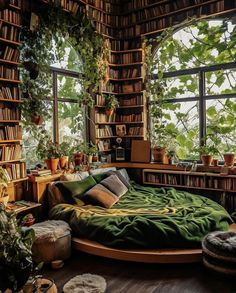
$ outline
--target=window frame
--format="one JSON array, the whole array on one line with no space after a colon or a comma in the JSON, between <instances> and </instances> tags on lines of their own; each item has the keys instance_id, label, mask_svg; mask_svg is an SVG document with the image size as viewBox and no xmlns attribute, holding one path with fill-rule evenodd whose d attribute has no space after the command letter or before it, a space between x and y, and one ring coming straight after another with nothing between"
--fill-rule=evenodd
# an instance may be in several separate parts
<instances>
[{"instance_id":1,"label":"window frame","mask_svg":"<svg viewBox=\"0 0 236 293\"><path fill-rule=\"evenodd\" d=\"M166 99L162 102L168 102L172 103L181 102L194 101L199 102L199 146L202 146L206 144L205 140L207 127L206 122L206 101L211 100L232 98L236 98L236 93L223 94L211 95L206 95L205 90L205 76L207 72L218 71L216 70L236 69L236 61L234 62L225 63L213 65L201 67L197 67L189 69L185 69L168 72L163 72L163 79L176 77L184 75L198 74L199 78L199 96L191 97L180 98ZM151 79L155 81L158 79L158 74L152 74ZM148 104L149 107L158 103L150 100ZM151 116L148 123L150 123L149 128L151 128Z\"/></svg>"}]
</instances>

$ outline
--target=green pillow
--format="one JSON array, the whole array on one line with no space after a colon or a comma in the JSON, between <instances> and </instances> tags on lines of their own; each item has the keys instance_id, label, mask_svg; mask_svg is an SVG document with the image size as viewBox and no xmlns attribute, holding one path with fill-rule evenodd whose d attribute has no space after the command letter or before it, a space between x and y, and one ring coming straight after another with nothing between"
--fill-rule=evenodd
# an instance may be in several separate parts
<instances>
[{"instance_id":1,"label":"green pillow","mask_svg":"<svg viewBox=\"0 0 236 293\"><path fill-rule=\"evenodd\" d=\"M84 205L84 203L82 199L83 195L86 191L90 189L97 184L95 180L92 176L88 176L88 177L80 181L67 181L59 182L58 181L57 186L62 193L64 197L68 199L69 200L73 200L74 202L75 203L79 205Z\"/></svg>"},{"instance_id":2,"label":"green pillow","mask_svg":"<svg viewBox=\"0 0 236 293\"><path fill-rule=\"evenodd\" d=\"M108 175L105 171L105 173L103 173L92 175L92 176L95 180L98 184L99 183L104 179L109 176Z\"/></svg>"}]
</instances>

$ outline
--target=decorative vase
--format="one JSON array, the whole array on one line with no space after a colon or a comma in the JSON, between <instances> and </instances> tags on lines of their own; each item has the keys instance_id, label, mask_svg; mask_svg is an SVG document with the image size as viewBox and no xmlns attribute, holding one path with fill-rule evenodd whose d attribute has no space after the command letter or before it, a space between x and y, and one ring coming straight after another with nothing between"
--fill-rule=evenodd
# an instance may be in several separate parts
<instances>
[{"instance_id":1,"label":"decorative vase","mask_svg":"<svg viewBox=\"0 0 236 293\"><path fill-rule=\"evenodd\" d=\"M212 162L213 158L213 156L211 155L202 154L201 156L201 160L204 166L210 166Z\"/></svg>"},{"instance_id":2,"label":"decorative vase","mask_svg":"<svg viewBox=\"0 0 236 293\"><path fill-rule=\"evenodd\" d=\"M59 161L59 158L52 158L50 159L46 159L45 162L47 166L47 168L51 170L53 172L55 172L57 170Z\"/></svg>"},{"instance_id":3,"label":"decorative vase","mask_svg":"<svg viewBox=\"0 0 236 293\"><path fill-rule=\"evenodd\" d=\"M224 158L225 166L230 167L232 167L234 164L234 159L235 155L232 153L225 153L227 154L223 154Z\"/></svg>"},{"instance_id":4,"label":"decorative vase","mask_svg":"<svg viewBox=\"0 0 236 293\"><path fill-rule=\"evenodd\" d=\"M68 163L69 157L67 156L63 156L59 158L60 168L62 169L66 169L68 165Z\"/></svg>"},{"instance_id":5,"label":"decorative vase","mask_svg":"<svg viewBox=\"0 0 236 293\"><path fill-rule=\"evenodd\" d=\"M153 157L153 161L156 162L163 163L165 158L166 152L166 151L165 147L154 147L152 150Z\"/></svg>"}]
</instances>

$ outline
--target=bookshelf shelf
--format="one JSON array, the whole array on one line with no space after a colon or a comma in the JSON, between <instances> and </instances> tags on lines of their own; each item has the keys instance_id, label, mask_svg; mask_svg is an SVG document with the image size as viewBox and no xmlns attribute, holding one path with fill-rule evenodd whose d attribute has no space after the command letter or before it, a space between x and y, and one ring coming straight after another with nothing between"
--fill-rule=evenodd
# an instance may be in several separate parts
<instances>
[{"instance_id":1,"label":"bookshelf shelf","mask_svg":"<svg viewBox=\"0 0 236 293\"><path fill-rule=\"evenodd\" d=\"M142 48L139 48L135 49L123 50L119 50L117 51L111 50L111 53L116 54L121 54L135 52L143 52L143 49Z\"/></svg>"},{"instance_id":2,"label":"bookshelf shelf","mask_svg":"<svg viewBox=\"0 0 236 293\"><path fill-rule=\"evenodd\" d=\"M123 67L138 66L142 66L143 64L143 62L135 62L133 63L127 63L117 64L109 63L109 66L112 67Z\"/></svg>"},{"instance_id":3,"label":"bookshelf shelf","mask_svg":"<svg viewBox=\"0 0 236 293\"><path fill-rule=\"evenodd\" d=\"M96 125L115 125L130 124L142 124L145 122L141 121L137 121L133 122L95 122Z\"/></svg>"},{"instance_id":4,"label":"bookshelf shelf","mask_svg":"<svg viewBox=\"0 0 236 293\"><path fill-rule=\"evenodd\" d=\"M22 103L22 100L10 99L4 99L0 98L0 102L14 103Z\"/></svg>"},{"instance_id":5,"label":"bookshelf shelf","mask_svg":"<svg viewBox=\"0 0 236 293\"><path fill-rule=\"evenodd\" d=\"M0 120L0 123L18 123L22 121L19 120Z\"/></svg>"},{"instance_id":6,"label":"bookshelf shelf","mask_svg":"<svg viewBox=\"0 0 236 293\"><path fill-rule=\"evenodd\" d=\"M14 160L2 161L0 161L0 165L11 163L20 162L25 161L22 159L18 159Z\"/></svg>"},{"instance_id":7,"label":"bookshelf shelf","mask_svg":"<svg viewBox=\"0 0 236 293\"><path fill-rule=\"evenodd\" d=\"M19 80L14 80L10 79L0 78L0 82L13 83L18 84L22 82Z\"/></svg>"},{"instance_id":8,"label":"bookshelf shelf","mask_svg":"<svg viewBox=\"0 0 236 293\"><path fill-rule=\"evenodd\" d=\"M21 10L21 7L15 6L17 5L9 4L9 7L16 10Z\"/></svg>"},{"instance_id":9,"label":"bookshelf shelf","mask_svg":"<svg viewBox=\"0 0 236 293\"><path fill-rule=\"evenodd\" d=\"M23 141L20 139L14 139L12 140L0 140L0 144L3 145L1 144L12 143L18 143L16 142L20 143Z\"/></svg>"},{"instance_id":10,"label":"bookshelf shelf","mask_svg":"<svg viewBox=\"0 0 236 293\"><path fill-rule=\"evenodd\" d=\"M121 79L113 78L109 78L110 81L117 82L130 81L143 80L143 77L139 76L141 77L127 78L119 78Z\"/></svg>"},{"instance_id":11,"label":"bookshelf shelf","mask_svg":"<svg viewBox=\"0 0 236 293\"><path fill-rule=\"evenodd\" d=\"M13 41L9 39L1 38L0 36L0 42L6 43L9 44L18 46L22 44L19 42Z\"/></svg>"},{"instance_id":12,"label":"bookshelf shelf","mask_svg":"<svg viewBox=\"0 0 236 293\"><path fill-rule=\"evenodd\" d=\"M102 91L102 93L107 94L111 94L119 96L122 96L127 95L125 96L134 95L138 95L142 93L143 93L143 91L135 92L122 92L120 93L116 92L112 92Z\"/></svg>"},{"instance_id":13,"label":"bookshelf shelf","mask_svg":"<svg viewBox=\"0 0 236 293\"><path fill-rule=\"evenodd\" d=\"M10 22L0 18L0 22L4 23L8 25L15 26L13 27L21 28L21 26L15 23Z\"/></svg>"},{"instance_id":14,"label":"bookshelf shelf","mask_svg":"<svg viewBox=\"0 0 236 293\"><path fill-rule=\"evenodd\" d=\"M16 62L8 60L0 59L0 63L12 65L16 65L17 66L21 64L18 62Z\"/></svg>"}]
</instances>

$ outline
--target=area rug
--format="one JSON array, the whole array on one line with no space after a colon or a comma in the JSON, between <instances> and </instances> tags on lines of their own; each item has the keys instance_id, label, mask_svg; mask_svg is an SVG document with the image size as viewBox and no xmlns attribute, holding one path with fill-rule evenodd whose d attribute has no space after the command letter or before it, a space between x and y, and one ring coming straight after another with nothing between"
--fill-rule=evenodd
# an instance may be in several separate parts
<instances>
[{"instance_id":1,"label":"area rug","mask_svg":"<svg viewBox=\"0 0 236 293\"><path fill-rule=\"evenodd\" d=\"M92 274L81 274L83 275L78 275L74 277L65 284L63 288L63 292L66 293L104 293L106 289L106 282L104 278L98 275Z\"/></svg>"}]
</instances>

